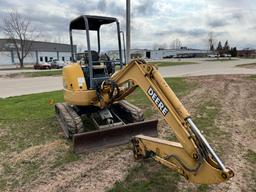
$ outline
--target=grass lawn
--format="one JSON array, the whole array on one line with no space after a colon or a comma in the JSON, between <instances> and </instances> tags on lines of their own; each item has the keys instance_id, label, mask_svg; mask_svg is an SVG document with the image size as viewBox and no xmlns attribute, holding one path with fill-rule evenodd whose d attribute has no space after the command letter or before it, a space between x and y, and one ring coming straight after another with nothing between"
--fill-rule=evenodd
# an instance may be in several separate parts
<instances>
[{"instance_id":1,"label":"grass lawn","mask_svg":"<svg viewBox=\"0 0 256 192\"><path fill-rule=\"evenodd\" d=\"M159 67L175 66L178 65L185 65L194 64L198 64L197 62L181 61L158 61L154 62L150 61L152 62L148 62L155 65Z\"/></svg>"},{"instance_id":2,"label":"grass lawn","mask_svg":"<svg viewBox=\"0 0 256 192\"><path fill-rule=\"evenodd\" d=\"M0 191L4 191L8 189L14 190L28 183L42 174L45 167L58 167L64 164L77 159L78 157L71 151L66 148L71 144L63 138L59 133L59 129L54 114L54 106L49 101L53 99L55 102L59 102L63 101L62 91L34 94L24 96L12 97L0 100L0 155ZM55 154L44 154L49 156L53 155L52 160L44 160L44 157L40 157L45 153L40 150L42 145L49 144L55 150L51 151ZM56 143L56 147L52 145Z\"/></svg>"},{"instance_id":3,"label":"grass lawn","mask_svg":"<svg viewBox=\"0 0 256 192\"><path fill-rule=\"evenodd\" d=\"M2 70L23 70L34 69L34 67L33 66L29 67L26 66L22 68L17 67L19 68L17 68L15 66L8 68L9 67L4 68L0 68L0 72Z\"/></svg>"},{"instance_id":4,"label":"grass lawn","mask_svg":"<svg viewBox=\"0 0 256 192\"><path fill-rule=\"evenodd\" d=\"M216 62L224 62L233 60L237 60L234 58L218 58L220 59L215 58L213 59L207 59L203 61Z\"/></svg>"},{"instance_id":5,"label":"grass lawn","mask_svg":"<svg viewBox=\"0 0 256 192\"><path fill-rule=\"evenodd\" d=\"M180 179L180 176L175 172L171 171L167 168L157 163L150 159L146 159L146 160L141 161L141 163L137 166L131 169L128 175L124 181L118 182L115 184L114 188L108 191L109 192L137 192L156 191L154 192L168 191L172 192L177 191L177 183Z\"/></svg>"},{"instance_id":6,"label":"grass lawn","mask_svg":"<svg viewBox=\"0 0 256 192\"><path fill-rule=\"evenodd\" d=\"M252 67L256 68L256 63L250 63L246 64L242 64L236 65L236 67L240 67L249 68L254 68Z\"/></svg>"},{"instance_id":7,"label":"grass lawn","mask_svg":"<svg viewBox=\"0 0 256 192\"><path fill-rule=\"evenodd\" d=\"M252 177L252 180L256 181L256 174L255 170L256 158L256 153L253 151L249 149L247 152L247 153L245 157L247 160L248 161L254 165L255 166L251 166L250 168L250 172L252 173L250 173ZM256 187L254 182L254 188Z\"/></svg>"},{"instance_id":8,"label":"grass lawn","mask_svg":"<svg viewBox=\"0 0 256 192\"><path fill-rule=\"evenodd\" d=\"M255 80L256 80L256 75L250 75L249 78Z\"/></svg>"},{"instance_id":9,"label":"grass lawn","mask_svg":"<svg viewBox=\"0 0 256 192\"><path fill-rule=\"evenodd\" d=\"M5 75L0 76L1 77L15 78L32 77L50 76L60 76L62 74L62 70L41 70L43 71L27 72L23 72L13 73Z\"/></svg>"}]
</instances>

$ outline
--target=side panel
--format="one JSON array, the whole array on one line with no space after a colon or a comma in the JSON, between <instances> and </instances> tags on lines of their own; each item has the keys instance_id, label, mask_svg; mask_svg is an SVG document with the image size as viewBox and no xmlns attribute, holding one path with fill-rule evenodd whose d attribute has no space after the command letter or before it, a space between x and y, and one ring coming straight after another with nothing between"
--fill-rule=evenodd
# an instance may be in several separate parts
<instances>
[{"instance_id":1,"label":"side panel","mask_svg":"<svg viewBox=\"0 0 256 192\"><path fill-rule=\"evenodd\" d=\"M63 68L63 82L64 88L69 90L76 91L83 91L87 90L87 88L84 74L80 65L76 63L67 66Z\"/></svg>"},{"instance_id":2,"label":"side panel","mask_svg":"<svg viewBox=\"0 0 256 192\"><path fill-rule=\"evenodd\" d=\"M97 100L96 91L94 90L88 90L87 87L85 77L81 67L79 64L75 63L67 66L63 68L63 77L64 95L64 99L67 103L75 105L84 106L92 105L98 102Z\"/></svg>"}]
</instances>

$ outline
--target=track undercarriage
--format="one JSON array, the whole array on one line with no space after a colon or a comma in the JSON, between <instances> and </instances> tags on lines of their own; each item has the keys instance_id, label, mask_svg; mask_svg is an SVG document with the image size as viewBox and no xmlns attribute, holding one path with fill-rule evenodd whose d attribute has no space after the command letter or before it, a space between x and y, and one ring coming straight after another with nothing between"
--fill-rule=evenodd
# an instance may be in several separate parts
<instances>
[{"instance_id":1,"label":"track undercarriage","mask_svg":"<svg viewBox=\"0 0 256 192\"><path fill-rule=\"evenodd\" d=\"M107 147L111 147L117 145L128 143L132 137L139 134L143 134L149 136L157 136L157 120L144 121L144 116L143 111L139 108L131 104L125 100L122 100L111 105L111 107L102 109L94 107L85 107L73 106L66 103L57 103L55 106L56 115L60 125L66 138L73 139L74 145L74 149L76 153L81 153L92 150L95 150Z\"/></svg>"}]
</instances>

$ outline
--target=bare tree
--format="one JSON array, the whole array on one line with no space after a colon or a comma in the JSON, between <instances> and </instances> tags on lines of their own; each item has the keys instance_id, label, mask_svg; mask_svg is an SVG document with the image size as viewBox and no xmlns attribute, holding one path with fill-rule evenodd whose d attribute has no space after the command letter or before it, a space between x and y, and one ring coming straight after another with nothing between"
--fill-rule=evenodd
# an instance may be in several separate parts
<instances>
[{"instance_id":1,"label":"bare tree","mask_svg":"<svg viewBox=\"0 0 256 192\"><path fill-rule=\"evenodd\" d=\"M214 51L214 41L213 32L209 32L208 37L208 47L210 51Z\"/></svg>"},{"instance_id":2,"label":"bare tree","mask_svg":"<svg viewBox=\"0 0 256 192\"><path fill-rule=\"evenodd\" d=\"M210 51L214 52L215 51L214 44L211 44Z\"/></svg>"},{"instance_id":3,"label":"bare tree","mask_svg":"<svg viewBox=\"0 0 256 192\"><path fill-rule=\"evenodd\" d=\"M178 38L174 40L173 43L173 49L177 49L176 50L181 48L182 44L180 40L180 38L179 40Z\"/></svg>"},{"instance_id":4,"label":"bare tree","mask_svg":"<svg viewBox=\"0 0 256 192\"><path fill-rule=\"evenodd\" d=\"M208 42L208 49L213 52L215 51L214 47L215 49L215 45L217 45L217 40L216 40L214 32L213 33L212 31L208 33L208 37L207 42L208 40L207 44Z\"/></svg>"},{"instance_id":5,"label":"bare tree","mask_svg":"<svg viewBox=\"0 0 256 192\"><path fill-rule=\"evenodd\" d=\"M33 29L31 27L31 23L28 19L21 15L16 11L13 11L6 15L7 16L3 19L3 23L1 27L1 28L6 36L8 37L13 46L20 63L20 67L23 68L24 66L24 59L30 52L32 44L32 40L35 40L36 36Z\"/></svg>"}]
</instances>

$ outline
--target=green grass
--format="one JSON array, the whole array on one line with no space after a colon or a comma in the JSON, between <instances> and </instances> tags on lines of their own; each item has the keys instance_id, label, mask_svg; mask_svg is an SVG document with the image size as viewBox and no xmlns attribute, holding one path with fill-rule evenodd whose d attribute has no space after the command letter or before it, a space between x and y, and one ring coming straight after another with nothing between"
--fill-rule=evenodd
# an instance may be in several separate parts
<instances>
[{"instance_id":1,"label":"green grass","mask_svg":"<svg viewBox=\"0 0 256 192\"><path fill-rule=\"evenodd\" d=\"M0 162L4 168L2 173L0 171L0 191L10 190L11 191L31 182L39 176L45 174L45 171L50 168L57 168L76 160L80 157L75 155L71 149L71 142L66 141L60 133L59 135L59 128L55 118L54 107L49 101L53 99L56 102L63 102L63 96L62 91L56 91L54 92L26 95L24 96L12 97L0 100L0 155ZM40 154L31 154L31 158L25 156L16 162L13 162L18 153L24 152L24 150L31 149L36 146L45 145L59 140L63 145L54 147L48 156L52 156L52 158L40 157Z\"/></svg>"},{"instance_id":2,"label":"green grass","mask_svg":"<svg viewBox=\"0 0 256 192\"><path fill-rule=\"evenodd\" d=\"M241 64L235 66L237 67L242 67L247 68L256 67L256 63L250 63L246 64Z\"/></svg>"},{"instance_id":3,"label":"green grass","mask_svg":"<svg viewBox=\"0 0 256 192\"><path fill-rule=\"evenodd\" d=\"M197 111L195 116L193 119L195 123L202 132L203 134L207 139L210 144L215 146L214 149L216 150L217 154L223 154L224 148L221 146L225 146L222 143L223 141L228 140L230 134L221 130L215 125L215 121L217 118L221 107L219 103L215 100L210 99L212 98L207 98L197 107Z\"/></svg>"},{"instance_id":4,"label":"green grass","mask_svg":"<svg viewBox=\"0 0 256 192\"><path fill-rule=\"evenodd\" d=\"M206 192L210 189L209 186L210 185L203 184L201 186L200 184L197 188L197 191L200 192Z\"/></svg>"},{"instance_id":5,"label":"green grass","mask_svg":"<svg viewBox=\"0 0 256 192\"><path fill-rule=\"evenodd\" d=\"M0 77L16 78L25 77L34 77L49 76L60 76L62 74L62 70L44 70L46 71L42 71L28 72L23 72L13 73L5 75L1 75Z\"/></svg>"},{"instance_id":6,"label":"green grass","mask_svg":"<svg viewBox=\"0 0 256 192\"><path fill-rule=\"evenodd\" d=\"M256 75L250 75L249 78L253 80L256 80Z\"/></svg>"},{"instance_id":7,"label":"green grass","mask_svg":"<svg viewBox=\"0 0 256 192\"><path fill-rule=\"evenodd\" d=\"M51 98L56 102L63 101L62 97L62 91L56 91L54 92L44 93L38 94L34 94L9 98L0 100L0 111L1 129L7 132L6 136L0 140L0 146L6 145L9 146L3 150L7 150L12 151L12 146L13 142L17 143L13 150L19 151L31 146L43 143L47 141L56 139L56 126L56 122L54 114L54 107L48 103Z\"/></svg>"},{"instance_id":8,"label":"green grass","mask_svg":"<svg viewBox=\"0 0 256 192\"><path fill-rule=\"evenodd\" d=\"M75 161L79 159L79 156L76 154L74 152L72 148L70 148L67 152L65 149L61 149L58 151L55 159L51 166L51 169L54 168L60 167L65 164Z\"/></svg>"},{"instance_id":9,"label":"green grass","mask_svg":"<svg viewBox=\"0 0 256 192\"><path fill-rule=\"evenodd\" d=\"M253 151L249 149L245 155L244 158L252 165L249 168L250 173L252 182L251 181L251 186L249 186L253 189L256 189L256 171L255 173L256 165L256 153ZM246 174L245 177L247 176Z\"/></svg>"},{"instance_id":10,"label":"green grass","mask_svg":"<svg viewBox=\"0 0 256 192\"><path fill-rule=\"evenodd\" d=\"M0 72L1 71L5 70L3 71L8 70L22 70L20 71L24 70L33 69L35 68L33 66L29 67L26 66L22 68L18 67L17 69L15 66L12 67L0 68Z\"/></svg>"},{"instance_id":11,"label":"green grass","mask_svg":"<svg viewBox=\"0 0 256 192\"><path fill-rule=\"evenodd\" d=\"M229 59L230 58L223 58L219 59L215 58L216 59L207 59L203 61L216 62L224 62L233 60L237 60L233 58Z\"/></svg>"},{"instance_id":12,"label":"green grass","mask_svg":"<svg viewBox=\"0 0 256 192\"><path fill-rule=\"evenodd\" d=\"M148 62L155 65L159 67L173 66L182 65L197 64L199 63L196 62L181 61L174 62L176 61L169 61L159 62L161 61L154 62L150 61L152 62Z\"/></svg>"},{"instance_id":13,"label":"green grass","mask_svg":"<svg viewBox=\"0 0 256 192\"><path fill-rule=\"evenodd\" d=\"M137 166L133 168L130 170L129 174L124 181L117 182L114 187L107 192L135 192L156 191L154 192L161 191L171 191L173 192L178 191L177 186L177 184L180 179L179 175L176 173L171 171L167 168L153 161L154 160L147 159L142 162Z\"/></svg>"},{"instance_id":14,"label":"green grass","mask_svg":"<svg viewBox=\"0 0 256 192\"><path fill-rule=\"evenodd\" d=\"M256 57L238 57L236 58L245 59L256 59Z\"/></svg>"},{"instance_id":15,"label":"green grass","mask_svg":"<svg viewBox=\"0 0 256 192\"><path fill-rule=\"evenodd\" d=\"M250 162L254 164L256 164L256 153L254 151L250 150L248 150L245 158Z\"/></svg>"},{"instance_id":16,"label":"green grass","mask_svg":"<svg viewBox=\"0 0 256 192\"><path fill-rule=\"evenodd\" d=\"M205 128L214 126L214 122L218 114L219 109L220 107L217 103L212 100L211 100L201 103L197 109L197 115L194 119L197 125L201 125L199 126Z\"/></svg>"}]
</instances>

